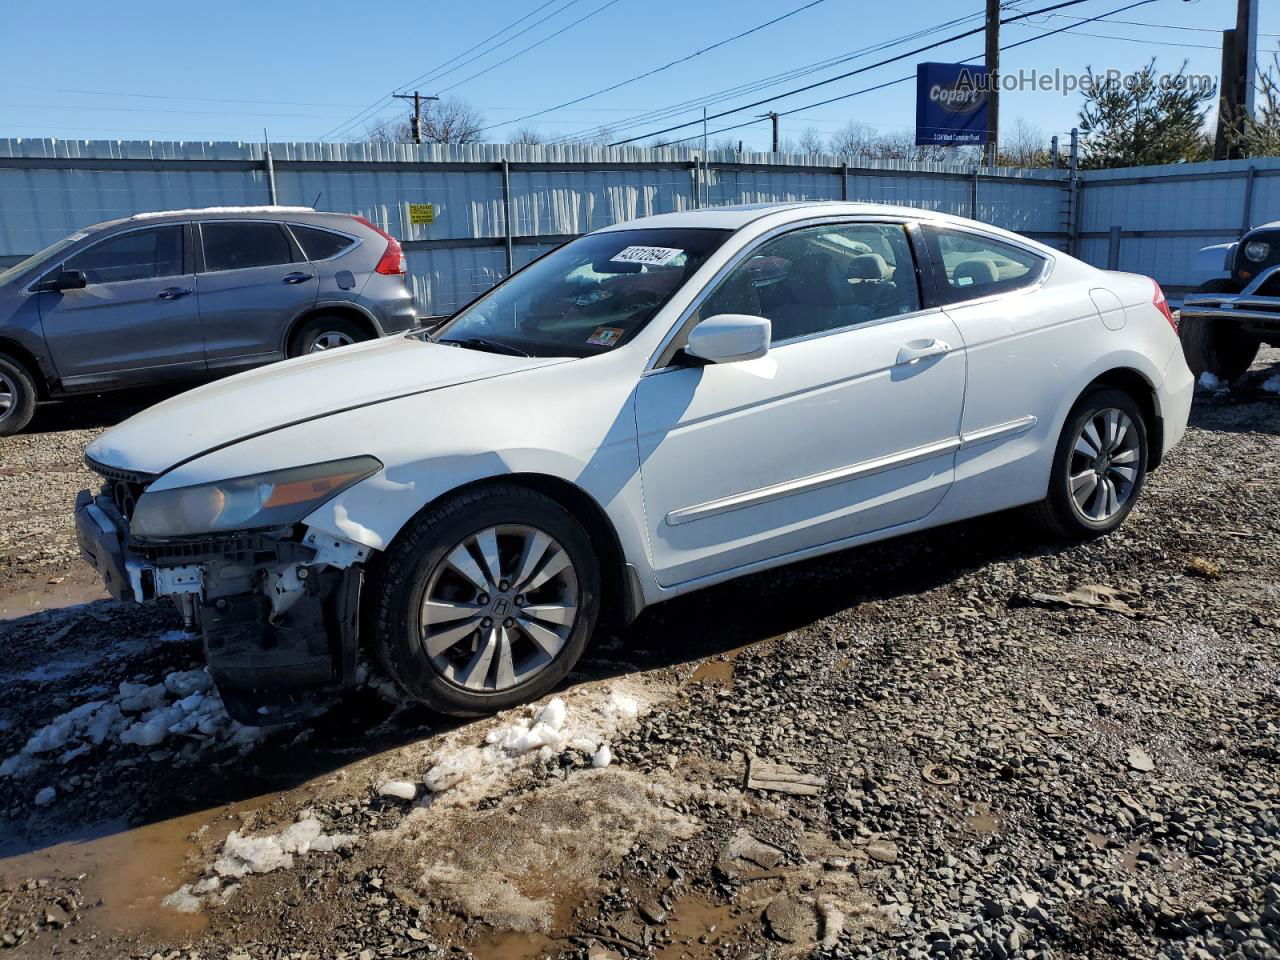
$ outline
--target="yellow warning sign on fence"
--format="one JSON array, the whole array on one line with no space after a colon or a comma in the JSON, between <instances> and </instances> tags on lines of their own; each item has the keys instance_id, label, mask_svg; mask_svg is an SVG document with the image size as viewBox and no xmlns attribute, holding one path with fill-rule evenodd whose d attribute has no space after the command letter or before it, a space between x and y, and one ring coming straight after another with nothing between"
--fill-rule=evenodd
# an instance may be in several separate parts
<instances>
[{"instance_id":1,"label":"yellow warning sign on fence","mask_svg":"<svg viewBox=\"0 0 1280 960\"><path fill-rule=\"evenodd\" d=\"M435 215L434 205L430 203L411 203L408 205L409 215L409 221L411 225L421 225L434 223Z\"/></svg>"}]
</instances>

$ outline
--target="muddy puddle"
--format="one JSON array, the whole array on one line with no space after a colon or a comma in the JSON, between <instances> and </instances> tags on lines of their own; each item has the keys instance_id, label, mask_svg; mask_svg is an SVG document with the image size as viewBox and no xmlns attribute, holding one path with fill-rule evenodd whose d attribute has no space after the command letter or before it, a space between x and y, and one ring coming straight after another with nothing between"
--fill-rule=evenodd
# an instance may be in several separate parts
<instances>
[{"instance_id":1,"label":"muddy puddle","mask_svg":"<svg viewBox=\"0 0 1280 960\"><path fill-rule=\"evenodd\" d=\"M77 569L65 574L55 574L18 580L0 587L0 620L11 620L48 610L61 609L110 598L101 581L93 571Z\"/></svg>"},{"instance_id":2,"label":"muddy puddle","mask_svg":"<svg viewBox=\"0 0 1280 960\"><path fill-rule=\"evenodd\" d=\"M253 802L205 810L136 827L108 823L79 835L18 853L11 844L0 850L0 885L9 886L42 879L76 881L82 893L83 925L98 931L119 934L146 933L162 939L180 939L200 932L208 923L204 913L182 913L162 906L162 900L184 883L198 879L202 866L199 859L200 844L219 844L255 806Z\"/></svg>"}]
</instances>

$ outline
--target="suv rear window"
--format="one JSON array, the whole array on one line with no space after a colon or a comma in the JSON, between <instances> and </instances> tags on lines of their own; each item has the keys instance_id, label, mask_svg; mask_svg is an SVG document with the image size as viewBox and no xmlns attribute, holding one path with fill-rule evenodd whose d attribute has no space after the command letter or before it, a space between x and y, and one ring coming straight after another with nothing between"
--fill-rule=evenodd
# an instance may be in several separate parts
<instances>
[{"instance_id":1,"label":"suv rear window","mask_svg":"<svg viewBox=\"0 0 1280 960\"><path fill-rule=\"evenodd\" d=\"M290 228L308 260L315 261L332 258L349 249L356 243L355 238L315 227L291 224Z\"/></svg>"},{"instance_id":2,"label":"suv rear window","mask_svg":"<svg viewBox=\"0 0 1280 960\"><path fill-rule=\"evenodd\" d=\"M292 245L287 234L279 224L265 221L247 222L204 222L200 224L203 243L206 272L213 272L285 264L295 261Z\"/></svg>"}]
</instances>

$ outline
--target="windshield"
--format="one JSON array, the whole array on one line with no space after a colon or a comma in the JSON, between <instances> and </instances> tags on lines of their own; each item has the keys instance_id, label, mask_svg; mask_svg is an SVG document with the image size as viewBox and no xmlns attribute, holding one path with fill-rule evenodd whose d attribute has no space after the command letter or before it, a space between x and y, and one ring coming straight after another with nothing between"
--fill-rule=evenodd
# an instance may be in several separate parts
<instances>
[{"instance_id":1,"label":"windshield","mask_svg":"<svg viewBox=\"0 0 1280 960\"><path fill-rule=\"evenodd\" d=\"M0 272L0 285L6 284L42 262L51 258L71 245L89 236L88 232L81 231L64 238L50 245L39 252Z\"/></svg>"},{"instance_id":2,"label":"windshield","mask_svg":"<svg viewBox=\"0 0 1280 960\"><path fill-rule=\"evenodd\" d=\"M622 230L586 235L557 249L522 270L459 313L432 338L438 342L498 352L543 356L588 356L613 349L632 339L652 318L676 290L724 241L731 231L687 228Z\"/></svg>"}]
</instances>

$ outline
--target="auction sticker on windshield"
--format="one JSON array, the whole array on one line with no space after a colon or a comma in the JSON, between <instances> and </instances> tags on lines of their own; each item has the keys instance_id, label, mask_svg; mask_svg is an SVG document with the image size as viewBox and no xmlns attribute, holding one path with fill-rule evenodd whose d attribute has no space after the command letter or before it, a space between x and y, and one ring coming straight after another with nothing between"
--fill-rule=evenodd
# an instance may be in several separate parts
<instances>
[{"instance_id":1,"label":"auction sticker on windshield","mask_svg":"<svg viewBox=\"0 0 1280 960\"><path fill-rule=\"evenodd\" d=\"M619 340L623 332L622 328L602 327L598 327L587 341L587 343L592 345L611 346Z\"/></svg>"},{"instance_id":2,"label":"auction sticker on windshield","mask_svg":"<svg viewBox=\"0 0 1280 960\"><path fill-rule=\"evenodd\" d=\"M611 258L611 262L630 263L637 263L658 266L666 265L682 253L682 249L646 246L628 246Z\"/></svg>"}]
</instances>

